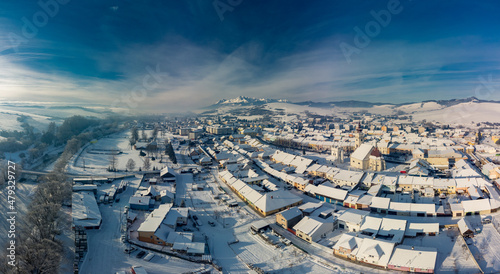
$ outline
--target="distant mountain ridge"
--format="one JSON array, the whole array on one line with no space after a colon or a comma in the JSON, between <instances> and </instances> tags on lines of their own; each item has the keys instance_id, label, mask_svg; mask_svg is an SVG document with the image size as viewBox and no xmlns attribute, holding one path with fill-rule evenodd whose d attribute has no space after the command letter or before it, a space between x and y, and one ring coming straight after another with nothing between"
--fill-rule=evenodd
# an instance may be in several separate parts
<instances>
[{"instance_id":1,"label":"distant mountain ridge","mask_svg":"<svg viewBox=\"0 0 500 274\"><path fill-rule=\"evenodd\" d=\"M395 107L409 105L419 103L419 102L413 102L394 104L395 103L370 102L354 100L339 101L321 102L308 101L298 102L292 102L286 99L274 99L256 98L241 96L231 99L222 99L218 101L213 105L206 107L207 108L213 108L223 106L257 106L269 103L287 103L304 106L323 108L339 107L354 108L370 108L375 106L390 105ZM481 100L474 97L467 97L469 98L442 100L427 100L420 102L422 104L432 102L436 103L444 107L448 107L462 103L475 102L479 103L483 102L500 103L500 101Z\"/></svg>"},{"instance_id":2,"label":"distant mountain ridge","mask_svg":"<svg viewBox=\"0 0 500 274\"><path fill-rule=\"evenodd\" d=\"M221 106L250 106L263 105L269 103L291 103L291 102L285 99L274 99L258 98L242 96L238 96L238 97L231 99L222 99L216 102L215 104L208 107L209 108Z\"/></svg>"}]
</instances>

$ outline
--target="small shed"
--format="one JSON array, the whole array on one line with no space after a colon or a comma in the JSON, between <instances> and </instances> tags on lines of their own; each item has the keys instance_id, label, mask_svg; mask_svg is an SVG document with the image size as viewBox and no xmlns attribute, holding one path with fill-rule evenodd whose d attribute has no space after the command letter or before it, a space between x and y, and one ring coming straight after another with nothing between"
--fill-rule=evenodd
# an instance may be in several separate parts
<instances>
[{"instance_id":1,"label":"small shed","mask_svg":"<svg viewBox=\"0 0 500 274\"><path fill-rule=\"evenodd\" d=\"M461 218L457 223L459 230L462 236L467 237L472 237L474 236L474 232L472 228L472 226L468 220L464 218Z\"/></svg>"}]
</instances>

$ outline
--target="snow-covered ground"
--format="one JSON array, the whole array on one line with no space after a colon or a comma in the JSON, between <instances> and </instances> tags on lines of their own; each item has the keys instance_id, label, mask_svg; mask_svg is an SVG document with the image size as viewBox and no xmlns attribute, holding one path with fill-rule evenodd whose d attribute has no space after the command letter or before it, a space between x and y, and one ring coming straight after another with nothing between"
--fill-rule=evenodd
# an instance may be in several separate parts
<instances>
[{"instance_id":1,"label":"snow-covered ground","mask_svg":"<svg viewBox=\"0 0 500 274\"><path fill-rule=\"evenodd\" d=\"M413 238L405 238L403 243L404 245L417 246L433 247L437 248L438 254L435 269L435 273L478 273L479 271L470 252L467 250L465 241L459 235L458 228L454 228L441 231L437 236L420 236Z\"/></svg>"},{"instance_id":2,"label":"snow-covered ground","mask_svg":"<svg viewBox=\"0 0 500 274\"><path fill-rule=\"evenodd\" d=\"M140 251L135 251L130 254L125 254L124 249L128 247L128 244L122 243L119 238L124 234L120 231L120 214L123 214L124 206L128 204L128 199L135 191L139 186L141 180L134 177L125 179L128 183L127 190L120 195L120 203L102 204L99 207L102 217L102 224L100 230L87 230L88 238L88 251L82 264L80 273L114 273L121 270L130 270L130 266L142 265L150 273L154 273L158 274L165 273L181 273L188 272L203 268L202 264L194 263L166 255L157 253L154 259L149 262L134 257ZM99 187L99 190L104 190L110 186L106 184ZM119 183L118 180L113 183Z\"/></svg>"},{"instance_id":3,"label":"snow-covered ground","mask_svg":"<svg viewBox=\"0 0 500 274\"><path fill-rule=\"evenodd\" d=\"M222 267L224 272L235 273L247 273L251 270L245 264L250 264L272 273L345 273L341 267L326 265L316 258L306 254L293 246L285 246L278 248L266 242L258 236L250 234L250 227L253 222L263 219L244 203L221 182L214 177L214 173L203 173L195 178L194 183L204 185L204 191L192 190L193 179L191 174L183 174L179 176L177 186L183 185L183 195L186 199L186 204L192 213L197 215L202 224L198 229L209 237L209 245L213 259ZM220 193L219 186L226 191L225 195L237 200L239 205L237 208L230 208L218 199L214 199L213 193ZM181 154L177 157L184 165L193 163ZM270 223L274 222L275 215L266 218ZM208 224L209 220L215 222L214 228ZM238 240L238 242L228 245L228 241Z\"/></svg>"},{"instance_id":4,"label":"snow-covered ground","mask_svg":"<svg viewBox=\"0 0 500 274\"><path fill-rule=\"evenodd\" d=\"M499 103L475 102L470 102L462 103L448 107L443 106L433 102L420 103L398 106L386 104L387 105L378 105L371 107L329 107L313 107L288 103L269 103L263 106L270 110L282 110L289 114L297 114L302 115L307 111L320 115L331 115L339 117L345 117L348 113L365 111L373 114L388 115L392 115L400 111L413 116L413 120L422 120L451 123L464 124L468 124L472 122L500 122L500 116ZM218 113L225 113L237 108L241 109L250 107L233 106L231 107L222 107L218 109ZM294 118L292 115L288 118ZM284 117L278 115L277 117Z\"/></svg>"},{"instance_id":5,"label":"snow-covered ground","mask_svg":"<svg viewBox=\"0 0 500 274\"><path fill-rule=\"evenodd\" d=\"M57 124L62 123L64 119L74 115L89 116L101 118L105 116L108 112L108 110L104 108L96 106L92 107L81 107L77 105L71 105L59 103L44 102L16 102L11 101L7 102L0 102L0 130L22 130L21 126L21 122L17 121L17 117L25 116L27 117L26 122L33 126L38 130L45 130L48 124L53 121Z\"/></svg>"},{"instance_id":6,"label":"snow-covered ground","mask_svg":"<svg viewBox=\"0 0 500 274\"><path fill-rule=\"evenodd\" d=\"M500 108L498 103L486 103L468 102L437 110L427 111L423 111L413 114L413 120L422 120L444 122L454 124L468 124L472 122L492 122L490 123L500 122Z\"/></svg>"},{"instance_id":7,"label":"snow-covered ground","mask_svg":"<svg viewBox=\"0 0 500 274\"><path fill-rule=\"evenodd\" d=\"M500 235L495 227L491 224L486 224L482 226L482 231L474 236L472 239L473 244L469 246L476 259L482 270L486 273L500 273Z\"/></svg>"},{"instance_id":8,"label":"snow-covered ground","mask_svg":"<svg viewBox=\"0 0 500 274\"><path fill-rule=\"evenodd\" d=\"M290 114L302 114L306 111L320 115L333 115L338 117L342 117L346 116L341 113L341 109L343 112L344 110L340 108L331 107L333 108L325 108L311 107L303 105L299 105L287 103L270 103L266 105L267 110L268 109L274 110L278 109L282 109L285 113Z\"/></svg>"},{"instance_id":9,"label":"snow-covered ground","mask_svg":"<svg viewBox=\"0 0 500 274\"><path fill-rule=\"evenodd\" d=\"M127 161L131 158L135 163L135 169L132 171L138 171L138 169L143 167L144 161L144 157L139 156L140 151L130 148L129 141L131 135L131 131L124 131L92 142L84 147L83 151L73 157L66 171L71 174L109 176L130 174L130 171L125 173ZM111 154L110 150L115 150L121 152L116 155L116 167L120 172L108 172L107 169L110 166ZM152 170L153 167L160 169L167 165L167 161L168 157L163 156L163 160L160 164L160 159L156 159L155 161L150 161ZM150 137L151 131L145 131ZM164 142L160 137L158 142Z\"/></svg>"}]
</instances>

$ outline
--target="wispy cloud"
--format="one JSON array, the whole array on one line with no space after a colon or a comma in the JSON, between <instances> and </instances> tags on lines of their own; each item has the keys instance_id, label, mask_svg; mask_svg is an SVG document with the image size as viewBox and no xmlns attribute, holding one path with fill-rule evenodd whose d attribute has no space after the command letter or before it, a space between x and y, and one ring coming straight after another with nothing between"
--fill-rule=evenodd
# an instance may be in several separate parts
<instances>
[{"instance_id":1,"label":"wispy cloud","mask_svg":"<svg viewBox=\"0 0 500 274\"><path fill-rule=\"evenodd\" d=\"M395 17L388 27L348 63L339 48L339 42L353 40L353 27L362 25L371 19L370 10L384 8L363 2L359 9L337 3L327 5L331 10L315 5L286 6L287 12L282 12L283 5L244 2L221 23L209 2L198 1L185 4L153 4L149 6L133 2L116 3L97 5L75 2L67 6L41 32L18 52L9 51L8 33L19 29L17 17L11 20L0 20L0 53L0 83L1 97L11 100L72 101L116 106L117 101L122 104L142 88L151 68L158 70L161 78L157 85L151 85L131 107L133 111L177 112L205 106L223 98L235 97L240 95L306 101L362 100L398 103L402 102L475 96L474 91L480 81L480 76L500 79L498 45L498 38L490 36L491 27L480 15L474 14L462 31L428 22L443 23L452 18L430 17L424 20L418 16L430 9L416 4L405 6L405 16ZM93 11L88 18L78 13L79 10ZM500 93L494 93L489 99L500 99ZM88 21L85 26L78 24L84 19ZM455 14L467 14L464 9Z\"/></svg>"}]
</instances>

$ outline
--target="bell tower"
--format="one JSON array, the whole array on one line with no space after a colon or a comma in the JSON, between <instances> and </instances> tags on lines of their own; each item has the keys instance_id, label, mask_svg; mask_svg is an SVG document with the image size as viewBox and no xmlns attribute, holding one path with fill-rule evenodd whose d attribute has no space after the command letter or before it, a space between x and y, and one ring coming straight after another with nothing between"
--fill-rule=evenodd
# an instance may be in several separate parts
<instances>
[{"instance_id":1,"label":"bell tower","mask_svg":"<svg viewBox=\"0 0 500 274\"><path fill-rule=\"evenodd\" d=\"M363 135L360 123L358 121L358 124L355 135L355 149L356 149L361 146L361 145L363 142Z\"/></svg>"}]
</instances>

